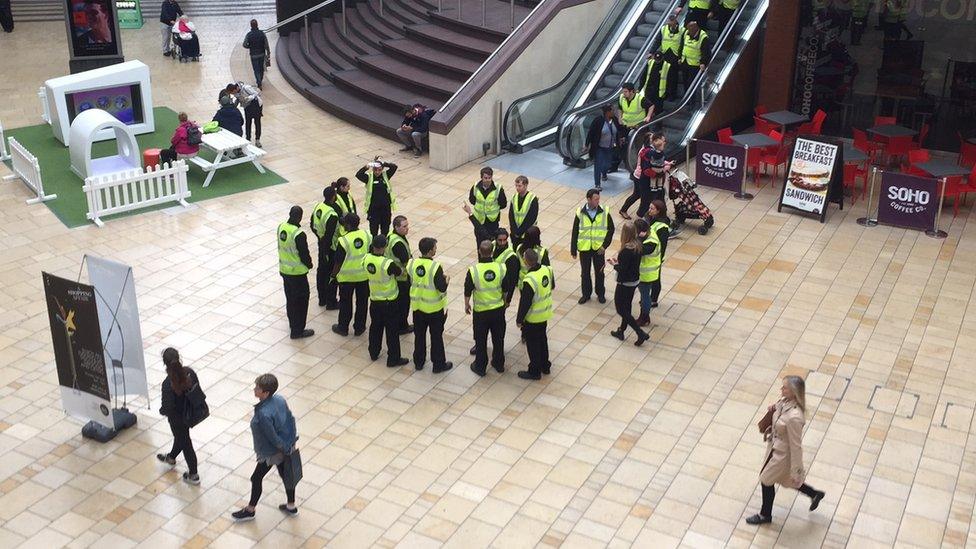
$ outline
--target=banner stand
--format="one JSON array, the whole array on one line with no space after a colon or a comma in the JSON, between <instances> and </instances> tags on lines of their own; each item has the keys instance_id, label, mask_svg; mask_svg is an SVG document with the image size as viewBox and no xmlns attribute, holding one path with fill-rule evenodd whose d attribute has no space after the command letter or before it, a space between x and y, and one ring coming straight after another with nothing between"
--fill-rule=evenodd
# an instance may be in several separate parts
<instances>
[{"instance_id":1,"label":"banner stand","mask_svg":"<svg viewBox=\"0 0 976 549\"><path fill-rule=\"evenodd\" d=\"M744 145L745 153L746 165L743 169L740 191L734 194L734 198L742 200L752 200L755 196L745 191L748 172L748 163L749 147Z\"/></svg>"},{"instance_id":2,"label":"banner stand","mask_svg":"<svg viewBox=\"0 0 976 549\"><path fill-rule=\"evenodd\" d=\"M873 166L872 169L869 181L869 190L865 201L866 203L866 216L858 219L855 221L860 225L870 227L878 226L878 220L870 217L871 211L870 203L874 193L876 180L878 173L878 168Z\"/></svg>"},{"instance_id":3,"label":"banner stand","mask_svg":"<svg viewBox=\"0 0 976 549\"><path fill-rule=\"evenodd\" d=\"M946 238L948 236L947 232L939 229L944 200L947 181L945 177L940 179L941 187L939 198L939 203L933 228L930 230L926 230L925 234L933 238L942 239Z\"/></svg>"}]
</instances>

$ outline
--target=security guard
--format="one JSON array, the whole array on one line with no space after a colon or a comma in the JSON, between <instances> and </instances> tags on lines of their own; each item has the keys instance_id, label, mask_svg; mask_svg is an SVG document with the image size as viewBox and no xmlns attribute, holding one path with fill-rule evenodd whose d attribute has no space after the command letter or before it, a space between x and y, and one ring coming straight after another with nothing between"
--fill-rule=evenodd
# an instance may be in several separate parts
<instances>
[{"instance_id":1,"label":"security guard","mask_svg":"<svg viewBox=\"0 0 976 549\"><path fill-rule=\"evenodd\" d=\"M646 68L642 75L642 79L638 87L643 95L651 104L649 108L649 117L661 114L664 108L664 103L669 93L674 91L674 80L672 70L672 64L660 50L649 54Z\"/></svg>"},{"instance_id":2,"label":"security guard","mask_svg":"<svg viewBox=\"0 0 976 549\"><path fill-rule=\"evenodd\" d=\"M901 40L902 30L906 31L909 41L914 36L905 24L908 12L908 0L885 0L884 9L881 17L885 40Z\"/></svg>"},{"instance_id":3,"label":"security guard","mask_svg":"<svg viewBox=\"0 0 976 549\"><path fill-rule=\"evenodd\" d=\"M659 49L658 50L664 55L666 60L673 64L680 60L681 42L685 31L680 26L676 14L668 15L667 24L662 27Z\"/></svg>"},{"instance_id":4,"label":"security guard","mask_svg":"<svg viewBox=\"0 0 976 549\"><path fill-rule=\"evenodd\" d=\"M374 160L363 167L356 173L356 178L366 184L365 199L365 204L370 233L371 235L388 234L390 228L392 213L397 207L396 195L390 180L396 172L398 168L396 164L385 162L380 162L378 155Z\"/></svg>"},{"instance_id":5,"label":"security guard","mask_svg":"<svg viewBox=\"0 0 976 549\"><path fill-rule=\"evenodd\" d=\"M410 284L406 266L412 255L407 237L409 230L409 222L405 216L399 215L392 220L392 229L388 237L388 245L386 249L386 256L395 262L402 271L402 274L397 276L398 294L395 315L398 322L398 331L401 335L412 332L413 326L409 324L408 317L410 309Z\"/></svg>"},{"instance_id":6,"label":"security guard","mask_svg":"<svg viewBox=\"0 0 976 549\"><path fill-rule=\"evenodd\" d=\"M506 296L506 300L510 301L513 293L518 281L518 274L520 270L520 261L518 256L511 244L508 231L503 228L499 228L496 233L492 249L492 256L494 261L506 266L504 287L510 288L510 293Z\"/></svg>"},{"instance_id":7,"label":"security guard","mask_svg":"<svg viewBox=\"0 0 976 549\"><path fill-rule=\"evenodd\" d=\"M626 81L622 86L622 91L618 99L621 115L620 119L621 129L618 136L618 146L614 150L614 157L609 168L609 172L615 171L623 160L622 149L628 141L629 133L644 123L649 122L652 114L653 102L645 97L642 91L637 90L634 84Z\"/></svg>"},{"instance_id":8,"label":"security guard","mask_svg":"<svg viewBox=\"0 0 976 549\"><path fill-rule=\"evenodd\" d=\"M650 225L646 219L640 218L635 221L635 228L642 241L641 257L639 267L640 314L637 319L638 325L643 327L650 323L649 316L651 305L650 297L655 283L660 284L660 270L662 259L662 249L660 239L656 231L650 229ZM664 222L655 222L665 226Z\"/></svg>"},{"instance_id":9,"label":"security guard","mask_svg":"<svg viewBox=\"0 0 976 549\"><path fill-rule=\"evenodd\" d=\"M741 0L714 0L710 16L718 21L718 33L720 36L731 19L735 10L739 7Z\"/></svg>"},{"instance_id":10,"label":"security guard","mask_svg":"<svg viewBox=\"0 0 976 549\"><path fill-rule=\"evenodd\" d=\"M369 286L363 264L363 260L369 248L371 238L367 232L359 228L360 218L356 213L345 214L341 221L346 230L346 234L338 238L333 271L339 286L339 311L337 323L332 326L332 332L347 337L350 321L352 321L355 335L361 335L366 330L367 303L369 299ZM353 301L355 293L355 318L353 321Z\"/></svg>"},{"instance_id":11,"label":"security guard","mask_svg":"<svg viewBox=\"0 0 976 549\"><path fill-rule=\"evenodd\" d=\"M535 250L540 259L540 264L546 266L550 266L550 259L548 251L541 243L541 230L536 226L532 226L527 232L522 245L517 248L516 254L520 260L520 270L518 278L519 285L523 281L528 268L524 260L524 255L525 251L530 249Z\"/></svg>"},{"instance_id":12,"label":"security guard","mask_svg":"<svg viewBox=\"0 0 976 549\"><path fill-rule=\"evenodd\" d=\"M863 34L867 26L868 16L874 0L851 0L851 45L860 45Z\"/></svg>"},{"instance_id":13,"label":"security guard","mask_svg":"<svg viewBox=\"0 0 976 549\"><path fill-rule=\"evenodd\" d=\"M370 313L370 325L368 339L368 352L373 361L378 359L385 333L387 349L387 367L398 367L407 364L409 360L401 357L398 329L400 325L393 312L398 291L396 277L403 272L392 260L385 256L387 238L383 235L376 235L372 240L369 253L363 258L362 265L369 287Z\"/></svg>"},{"instance_id":14,"label":"security guard","mask_svg":"<svg viewBox=\"0 0 976 549\"><path fill-rule=\"evenodd\" d=\"M338 235L337 229L339 216L336 204L336 189L330 185L323 190L323 201L316 206L312 213L311 228L318 240L318 267L316 273L318 300L318 306L325 306L327 310L338 310L337 291L338 287L332 275L333 266L332 259L335 253Z\"/></svg>"},{"instance_id":15,"label":"security guard","mask_svg":"<svg viewBox=\"0 0 976 549\"><path fill-rule=\"evenodd\" d=\"M596 294L600 303L606 303L604 278L605 252L612 242L614 231L613 220L609 213L600 206L600 189L589 189L586 194L587 201L576 213L572 230L571 243L571 254L574 259L579 255L581 266L581 275L582 295L578 303L583 304L590 300L593 290L593 280L591 276L591 265L595 278Z\"/></svg>"},{"instance_id":16,"label":"security guard","mask_svg":"<svg viewBox=\"0 0 976 549\"><path fill-rule=\"evenodd\" d=\"M685 20L686 25L691 22L695 22L700 25L704 26L707 22L711 8L712 0L689 0L688 5L688 13Z\"/></svg>"},{"instance_id":17,"label":"security guard","mask_svg":"<svg viewBox=\"0 0 976 549\"><path fill-rule=\"evenodd\" d=\"M551 366L549 358L547 335L547 322L553 316L552 293L555 283L552 268L540 265L538 254L533 250L526 250L525 257L529 270L520 286L521 292L518 312L516 318L517 325L522 329L525 336L529 361L528 370L518 372L518 377L524 379L539 380L543 374L549 375Z\"/></svg>"},{"instance_id":18,"label":"security guard","mask_svg":"<svg viewBox=\"0 0 976 549\"><path fill-rule=\"evenodd\" d=\"M513 246L517 249L527 229L535 225L538 219L539 205L538 198L532 193L528 191L528 180L526 176L520 174L515 180L516 194L510 203L509 212L510 233Z\"/></svg>"},{"instance_id":19,"label":"security guard","mask_svg":"<svg viewBox=\"0 0 976 549\"><path fill-rule=\"evenodd\" d=\"M336 208L340 219L349 213L354 213L358 214L357 206L354 198L350 193L350 183L348 178L341 177L331 184L336 190ZM341 221L338 226L338 236L342 236L347 232Z\"/></svg>"},{"instance_id":20,"label":"security guard","mask_svg":"<svg viewBox=\"0 0 976 549\"><path fill-rule=\"evenodd\" d=\"M411 259L407 265L410 281L410 299L413 312L415 331L415 342L413 358L416 370L421 370L426 361L426 333L430 331L431 357L435 374L447 371L453 367L453 362L446 362L443 334L446 317L446 294L449 278L444 275L441 265L433 259L436 252L436 240L429 237L420 239L418 247L422 257Z\"/></svg>"},{"instance_id":21,"label":"security guard","mask_svg":"<svg viewBox=\"0 0 976 549\"><path fill-rule=\"evenodd\" d=\"M469 368L476 374L483 377L486 373L488 361L487 344L489 332L492 340L492 350L491 365L498 373L503 373L505 361L504 341L506 328L504 315L510 299L513 288L505 284L512 279L506 277L506 264L497 262L492 257L494 245L490 240L484 240L479 246L478 263L468 269L464 284L465 310L466 314L473 314L473 333L475 344L473 352L475 359Z\"/></svg>"},{"instance_id":22,"label":"security guard","mask_svg":"<svg viewBox=\"0 0 976 549\"><path fill-rule=\"evenodd\" d=\"M305 233L299 228L303 212L302 208L296 205L290 208L288 221L280 224L277 229L278 254L279 258L279 271L282 276L286 301L286 311L289 322L291 339L298 339L314 335L314 330L305 328L310 294L307 274L313 266L308 247Z\"/></svg>"},{"instance_id":23,"label":"security guard","mask_svg":"<svg viewBox=\"0 0 976 549\"><path fill-rule=\"evenodd\" d=\"M686 29L682 44L682 51L679 66L679 73L683 82L683 88L686 93L699 71L703 71L706 67L711 55L708 35L700 27L698 23L692 22L686 24Z\"/></svg>"},{"instance_id":24,"label":"security guard","mask_svg":"<svg viewBox=\"0 0 976 549\"><path fill-rule=\"evenodd\" d=\"M471 188L469 192L468 202L473 206L473 211L470 215L475 228L476 248L485 237L489 238L498 230L501 210L507 206L507 200L503 188L496 186L493 180L493 170L489 167L483 167L480 171L480 181Z\"/></svg>"}]
</instances>

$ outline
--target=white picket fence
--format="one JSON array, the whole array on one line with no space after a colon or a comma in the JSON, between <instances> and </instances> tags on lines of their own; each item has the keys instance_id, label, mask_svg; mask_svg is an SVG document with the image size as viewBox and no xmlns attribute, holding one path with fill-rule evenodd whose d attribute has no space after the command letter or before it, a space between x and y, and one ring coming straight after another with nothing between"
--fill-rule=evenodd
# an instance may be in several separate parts
<instances>
[{"instance_id":1,"label":"white picket fence","mask_svg":"<svg viewBox=\"0 0 976 549\"><path fill-rule=\"evenodd\" d=\"M56 194L48 195L44 192L39 164L36 158L14 138L10 137L8 141L10 152L10 158L14 175L4 176L5 181L20 178L37 196L26 201L27 205L58 198Z\"/></svg>"},{"instance_id":2,"label":"white picket fence","mask_svg":"<svg viewBox=\"0 0 976 549\"><path fill-rule=\"evenodd\" d=\"M7 150L7 144L6 140L4 136L3 126L0 122L0 162L2 162L10 159L9 153Z\"/></svg>"},{"instance_id":3,"label":"white picket fence","mask_svg":"<svg viewBox=\"0 0 976 549\"><path fill-rule=\"evenodd\" d=\"M38 90L38 97L42 105L42 115L41 117L44 122L51 124L51 119L50 108L45 87L41 86Z\"/></svg>"},{"instance_id":4,"label":"white picket fence","mask_svg":"<svg viewBox=\"0 0 976 549\"><path fill-rule=\"evenodd\" d=\"M100 217L139 209L167 202L177 202L184 207L188 206L186 200L191 194L188 189L187 180L188 167L185 161L179 160L171 165L155 166L146 167L145 171L135 170L86 178L83 189L87 196L88 208L87 218L100 227L104 224Z\"/></svg>"}]
</instances>

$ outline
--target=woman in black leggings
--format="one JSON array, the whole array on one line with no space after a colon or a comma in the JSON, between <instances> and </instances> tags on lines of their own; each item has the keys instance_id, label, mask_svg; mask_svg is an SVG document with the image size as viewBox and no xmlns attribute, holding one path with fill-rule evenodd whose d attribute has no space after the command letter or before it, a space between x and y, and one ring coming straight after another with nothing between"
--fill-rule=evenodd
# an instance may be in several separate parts
<instances>
[{"instance_id":1,"label":"woman in black leggings","mask_svg":"<svg viewBox=\"0 0 976 549\"><path fill-rule=\"evenodd\" d=\"M616 312L621 318L621 326L615 331L610 334L621 340L625 340L625 331L628 326L632 328L637 335L636 346L642 345L650 336L641 329L632 313L633 298L638 286L641 252L642 246L633 222L627 221L622 225L621 234L621 246L616 258L611 258L607 261L613 266L617 273L617 283L614 295L614 301Z\"/></svg>"},{"instance_id":2,"label":"woman in black leggings","mask_svg":"<svg viewBox=\"0 0 976 549\"><path fill-rule=\"evenodd\" d=\"M189 427L184 418L184 412L186 405L186 394L198 381L196 374L189 368L184 367L181 363L178 351L173 348L168 348L163 351L162 357L166 368L167 376L162 384L160 413L168 419L169 425L174 438L172 449L168 454L157 454L157 459L171 466L175 465L177 457L182 453L187 463L188 471L182 475L183 480L189 484L200 485L197 457L190 436Z\"/></svg>"}]
</instances>

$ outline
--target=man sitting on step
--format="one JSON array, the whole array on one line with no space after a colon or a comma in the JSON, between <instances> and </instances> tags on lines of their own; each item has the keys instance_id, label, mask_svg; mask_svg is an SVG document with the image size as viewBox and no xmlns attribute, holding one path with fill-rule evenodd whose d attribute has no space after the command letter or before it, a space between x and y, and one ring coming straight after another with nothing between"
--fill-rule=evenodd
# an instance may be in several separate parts
<instances>
[{"instance_id":1,"label":"man sitting on step","mask_svg":"<svg viewBox=\"0 0 976 549\"><path fill-rule=\"evenodd\" d=\"M424 141L427 137L429 129L429 121L436 112L434 109L429 109L425 106L420 104L416 104L404 108L404 118L396 132L399 139L404 145L400 152L413 151L415 157L421 157L424 146Z\"/></svg>"}]
</instances>

